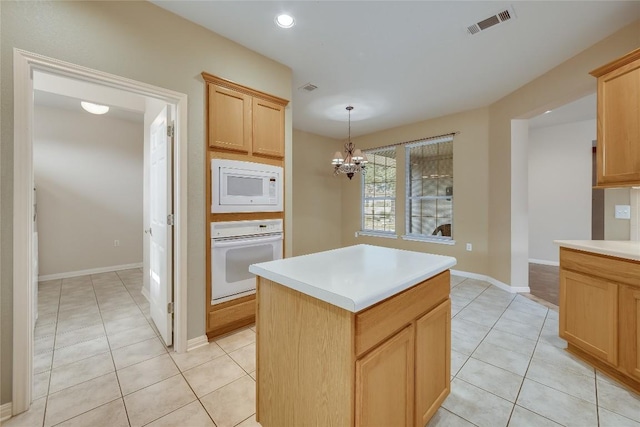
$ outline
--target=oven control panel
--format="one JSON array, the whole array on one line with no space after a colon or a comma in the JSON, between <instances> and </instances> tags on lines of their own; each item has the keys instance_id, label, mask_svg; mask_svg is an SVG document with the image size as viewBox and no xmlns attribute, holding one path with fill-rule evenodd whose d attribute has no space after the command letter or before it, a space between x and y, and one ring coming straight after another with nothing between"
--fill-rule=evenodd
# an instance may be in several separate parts
<instances>
[{"instance_id":1,"label":"oven control panel","mask_svg":"<svg viewBox=\"0 0 640 427\"><path fill-rule=\"evenodd\" d=\"M268 220L235 221L223 222L211 222L211 239L241 236L282 233L283 229L283 223L282 219L272 219Z\"/></svg>"}]
</instances>

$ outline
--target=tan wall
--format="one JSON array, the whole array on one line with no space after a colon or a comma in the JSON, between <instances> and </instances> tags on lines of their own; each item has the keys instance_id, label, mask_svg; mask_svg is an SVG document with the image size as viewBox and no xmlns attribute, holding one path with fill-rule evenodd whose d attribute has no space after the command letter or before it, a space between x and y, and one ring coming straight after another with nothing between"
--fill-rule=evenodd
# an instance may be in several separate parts
<instances>
[{"instance_id":1,"label":"tan wall","mask_svg":"<svg viewBox=\"0 0 640 427\"><path fill-rule=\"evenodd\" d=\"M342 143L337 140L305 132L293 130L293 191L295 196L293 202L293 256L302 255L341 247L342 200L341 196L342 190L343 176L333 176L330 162L331 154L342 149Z\"/></svg>"},{"instance_id":2,"label":"tan wall","mask_svg":"<svg viewBox=\"0 0 640 427\"><path fill-rule=\"evenodd\" d=\"M0 403L11 402L12 308L12 271L13 105L12 57L14 47L184 93L188 95L188 283L188 301L187 326L189 339L201 336L205 333L205 242L204 170L205 160L204 85L199 73L205 71L286 99L291 99L292 74L289 68L243 47L147 2L46 2L2 1L1 30L1 118L2 122L0 155L1 159L1 263L2 342ZM291 207L291 103L286 110L285 142L288 159L286 202ZM287 214L288 228L291 220Z\"/></svg>"},{"instance_id":3,"label":"tan wall","mask_svg":"<svg viewBox=\"0 0 640 427\"><path fill-rule=\"evenodd\" d=\"M640 20L596 44L490 106L489 136L490 140L489 155L490 176L489 215L489 275L505 283L510 283L511 271L510 255L511 251L511 198L510 194L511 180L511 119L529 118L594 92L596 88L596 80L587 73L592 70L640 46Z\"/></svg>"},{"instance_id":4,"label":"tan wall","mask_svg":"<svg viewBox=\"0 0 640 427\"><path fill-rule=\"evenodd\" d=\"M605 190L604 217L604 240L630 240L631 220L627 219L615 219L615 205L630 205L631 203L630 188L614 188Z\"/></svg>"},{"instance_id":5,"label":"tan wall","mask_svg":"<svg viewBox=\"0 0 640 427\"><path fill-rule=\"evenodd\" d=\"M454 137L454 192L453 237L457 244L449 245L365 236L354 237L354 233L361 229L361 187L360 176L350 181L343 176L342 190L343 220L342 228L343 245L367 244L453 256L459 261L455 269L487 275L488 239L488 162L488 109L482 108L474 110L374 133L354 139L356 146L362 149L371 148L454 132L461 132ZM405 193L404 178L397 180L396 209L396 233L401 236L405 231ZM405 152L400 148L397 152L397 176L405 177ZM473 243L473 251L469 252L465 250L465 243Z\"/></svg>"}]
</instances>

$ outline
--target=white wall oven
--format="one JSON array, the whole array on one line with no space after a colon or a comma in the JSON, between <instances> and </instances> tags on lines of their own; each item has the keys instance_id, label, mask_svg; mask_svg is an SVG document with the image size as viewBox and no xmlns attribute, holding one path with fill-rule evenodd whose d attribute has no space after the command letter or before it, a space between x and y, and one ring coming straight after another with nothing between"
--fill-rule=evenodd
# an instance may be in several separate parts
<instances>
[{"instance_id":1,"label":"white wall oven","mask_svg":"<svg viewBox=\"0 0 640 427\"><path fill-rule=\"evenodd\" d=\"M283 171L282 167L275 166L252 162L218 159L211 159L211 165L212 213L237 212L278 212L283 210Z\"/></svg>"},{"instance_id":2,"label":"white wall oven","mask_svg":"<svg viewBox=\"0 0 640 427\"><path fill-rule=\"evenodd\" d=\"M220 222L211 222L211 285L212 305L255 293L256 280L254 275L248 271L250 264L274 260L282 258L283 240L283 222L281 218L272 220L263 220Z\"/></svg>"}]
</instances>

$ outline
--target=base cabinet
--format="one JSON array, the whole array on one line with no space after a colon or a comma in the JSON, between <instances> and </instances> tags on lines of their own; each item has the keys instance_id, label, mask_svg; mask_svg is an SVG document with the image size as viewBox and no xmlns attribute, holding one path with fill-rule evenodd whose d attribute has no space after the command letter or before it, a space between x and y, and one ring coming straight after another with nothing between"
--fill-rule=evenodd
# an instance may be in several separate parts
<instances>
[{"instance_id":1,"label":"base cabinet","mask_svg":"<svg viewBox=\"0 0 640 427\"><path fill-rule=\"evenodd\" d=\"M561 270L560 277L560 296L562 300L564 309L560 316L560 336L567 341L579 347L583 350L613 365L617 364L617 319L618 285L606 280L566 270Z\"/></svg>"},{"instance_id":2,"label":"base cabinet","mask_svg":"<svg viewBox=\"0 0 640 427\"><path fill-rule=\"evenodd\" d=\"M414 326L409 326L356 362L356 408L355 422L356 426L366 426L381 425L413 427L414 367Z\"/></svg>"},{"instance_id":3,"label":"base cabinet","mask_svg":"<svg viewBox=\"0 0 640 427\"><path fill-rule=\"evenodd\" d=\"M568 350L597 368L640 393L640 262L561 248L560 253L560 278L559 335L568 342Z\"/></svg>"},{"instance_id":4,"label":"base cabinet","mask_svg":"<svg viewBox=\"0 0 640 427\"><path fill-rule=\"evenodd\" d=\"M450 339L451 321L451 303L449 299L416 321L415 398L415 427L424 427L428 421L433 416L450 392L450 383L451 369L450 365L451 345Z\"/></svg>"},{"instance_id":5,"label":"base cabinet","mask_svg":"<svg viewBox=\"0 0 640 427\"><path fill-rule=\"evenodd\" d=\"M621 330L620 351L620 358L621 366L628 375L640 382L640 288L635 288L624 285L620 287L620 326Z\"/></svg>"},{"instance_id":6,"label":"base cabinet","mask_svg":"<svg viewBox=\"0 0 640 427\"><path fill-rule=\"evenodd\" d=\"M258 278L257 309L257 420L264 427L332 426L381 427L424 427L450 392L450 338L451 332L450 273L446 271L411 288L362 311L353 313L316 299L263 278Z\"/></svg>"}]
</instances>

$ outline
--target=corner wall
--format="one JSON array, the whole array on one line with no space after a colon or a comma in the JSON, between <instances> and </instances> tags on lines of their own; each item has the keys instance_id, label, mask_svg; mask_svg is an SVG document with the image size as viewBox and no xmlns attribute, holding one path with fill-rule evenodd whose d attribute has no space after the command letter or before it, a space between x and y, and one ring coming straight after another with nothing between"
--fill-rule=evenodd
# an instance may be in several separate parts
<instances>
[{"instance_id":1,"label":"corner wall","mask_svg":"<svg viewBox=\"0 0 640 427\"><path fill-rule=\"evenodd\" d=\"M489 196L489 276L508 284L510 283L512 266L510 261L512 246L512 233L510 228L503 225L511 223L512 208L511 203L511 120L516 119L527 119L596 91L596 79L589 75L590 71L640 47L640 21L637 21L601 41L493 104L489 108L489 165L490 169L489 186L491 190Z\"/></svg>"},{"instance_id":2,"label":"corner wall","mask_svg":"<svg viewBox=\"0 0 640 427\"><path fill-rule=\"evenodd\" d=\"M342 177L342 245L368 244L452 256L457 258L458 262L454 269L481 274L488 274L488 198L489 194L488 179L489 175L488 146L488 108L481 108L383 131L352 139L356 146L361 149L369 149L387 145L455 132L459 132L454 138L454 184L453 239L457 242L453 245L365 236L354 237L355 232L361 229L361 176L355 176L352 181ZM401 235L405 233L405 192L404 179L406 167L404 150L400 147L397 152L397 173L398 179L396 193L396 234ZM473 251L469 252L465 250L465 243L472 243Z\"/></svg>"},{"instance_id":3,"label":"corner wall","mask_svg":"<svg viewBox=\"0 0 640 427\"><path fill-rule=\"evenodd\" d=\"M188 98L188 180L188 206L187 221L188 253L187 338L191 339L205 335L205 237L204 174L206 145L205 136L205 85L199 73L205 71L285 99L292 99L292 74L289 68L147 2L140 1L120 2L101 1L89 2L58 2L2 1L1 28L1 117L2 125L0 142L1 198L0 211L2 240L0 244L2 270L0 276L1 309L2 313L1 338L0 405L12 401L12 374L13 226L13 49L17 48L187 94ZM291 207L291 153L292 123L290 102L285 113L285 144L287 175L285 203ZM291 227L291 215L286 211L287 221L286 226Z\"/></svg>"},{"instance_id":4,"label":"corner wall","mask_svg":"<svg viewBox=\"0 0 640 427\"><path fill-rule=\"evenodd\" d=\"M293 185L293 210L296 214L293 218L293 246L292 250L294 256L334 249L341 247L341 230L342 216L341 195L344 176L332 176L331 155L337 151L342 151L342 145L340 141L294 129L293 134L293 174L295 178Z\"/></svg>"}]
</instances>

